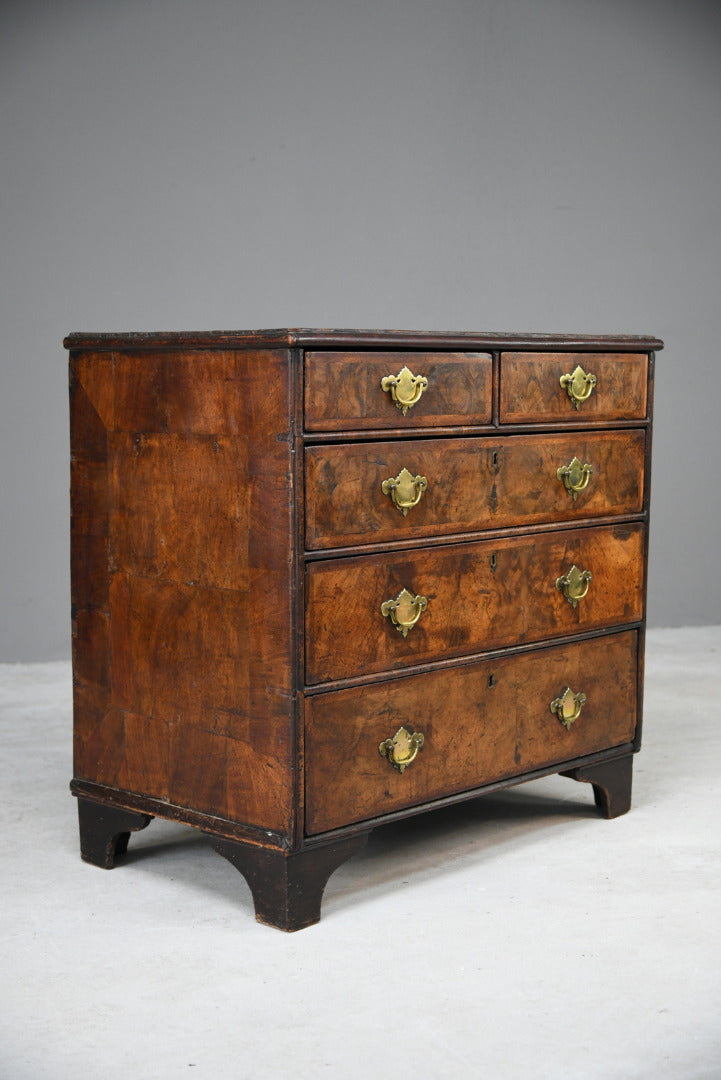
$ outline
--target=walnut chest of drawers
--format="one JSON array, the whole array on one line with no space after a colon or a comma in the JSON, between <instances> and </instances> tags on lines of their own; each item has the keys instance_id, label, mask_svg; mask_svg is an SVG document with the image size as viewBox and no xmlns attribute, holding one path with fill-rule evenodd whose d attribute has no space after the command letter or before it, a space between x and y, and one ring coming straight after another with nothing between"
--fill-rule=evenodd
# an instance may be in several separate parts
<instances>
[{"instance_id":1,"label":"walnut chest of drawers","mask_svg":"<svg viewBox=\"0 0 721 1080\"><path fill-rule=\"evenodd\" d=\"M198 827L247 878L259 920L291 931L317 921L326 879L381 823L556 771L591 784L602 815L616 817L630 806L632 756L640 746L653 361L661 342L651 338L287 330L246 333L74 334L70 336L74 742L73 794L78 798L81 852L85 860L107 867L154 815Z\"/></svg>"}]
</instances>

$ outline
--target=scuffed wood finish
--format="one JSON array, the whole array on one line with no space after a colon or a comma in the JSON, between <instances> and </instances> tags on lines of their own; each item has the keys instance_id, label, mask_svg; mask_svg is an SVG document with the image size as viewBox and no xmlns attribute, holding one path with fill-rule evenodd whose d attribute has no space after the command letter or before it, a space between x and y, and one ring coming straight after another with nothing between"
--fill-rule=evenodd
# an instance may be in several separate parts
<instances>
[{"instance_id":1,"label":"scuffed wood finish","mask_svg":"<svg viewBox=\"0 0 721 1080\"><path fill-rule=\"evenodd\" d=\"M534 353L504 352L501 357L500 402L500 423L528 423L558 421L584 423L618 420L643 420L647 415L647 357L643 355L618 353L598 354L572 353ZM589 398L577 409L560 383L561 375L572 373L577 364L597 376L597 384Z\"/></svg>"},{"instance_id":2,"label":"scuffed wood finish","mask_svg":"<svg viewBox=\"0 0 721 1080\"><path fill-rule=\"evenodd\" d=\"M492 366L490 354L481 353L382 352L372 353L346 352L307 352L305 364L305 426L308 431L332 431L437 427L459 424L483 425L490 423L492 403ZM396 407L389 393L380 387L384 376L396 376L405 365L415 374L428 377L428 387L405 415Z\"/></svg>"},{"instance_id":3,"label":"scuffed wood finish","mask_svg":"<svg viewBox=\"0 0 721 1080\"><path fill-rule=\"evenodd\" d=\"M70 335L74 772L83 859L110 868L130 837L157 815L188 824L210 835L214 848L248 879L258 920L289 931L317 922L328 875L360 847L374 824L556 771L591 784L601 813L614 817L630 806L632 756L640 744L653 364L660 342L652 337L281 329L253 331ZM422 616L404 639L380 608L404 589L427 598ZM421 499L404 517L381 487L405 468L428 481ZM380 381L407 366L429 385L404 416ZM402 774L378 750L403 727L424 736L423 747ZM578 364L598 377L592 397L576 410L558 380ZM573 565L593 575L587 594L574 608L555 584ZM590 483L573 499L556 473L575 458L592 468ZM568 688L587 699L568 731L549 707Z\"/></svg>"},{"instance_id":4,"label":"scuffed wood finish","mask_svg":"<svg viewBox=\"0 0 721 1080\"><path fill-rule=\"evenodd\" d=\"M290 835L294 801L294 608L293 601L292 376L288 352L126 352L74 353L71 361L75 752L75 777Z\"/></svg>"},{"instance_id":5,"label":"scuffed wood finish","mask_svg":"<svg viewBox=\"0 0 721 1080\"><path fill-rule=\"evenodd\" d=\"M637 621L643 616L643 527L637 524L583 529L419 549L390 554L312 563L307 571L306 683L316 684L378 672L399 670L408 666ZM381 603L396 597L404 589L427 598L427 608L405 639L381 613ZM556 579L566 574L574 564L594 575L586 597L574 608L555 586Z\"/></svg>"},{"instance_id":6,"label":"scuffed wood finish","mask_svg":"<svg viewBox=\"0 0 721 1080\"><path fill-rule=\"evenodd\" d=\"M633 761L632 754L625 754L620 757L594 764L589 764L561 773L574 780L592 784L596 804L603 817L609 819L617 817L628 812L631 806Z\"/></svg>"},{"instance_id":7,"label":"scuffed wood finish","mask_svg":"<svg viewBox=\"0 0 721 1080\"><path fill-rule=\"evenodd\" d=\"M124 854L127 849L130 833L142 830L148 826L152 820L152 816L102 804L79 796L77 802L80 836L81 856L84 861L105 869L113 869L117 856Z\"/></svg>"},{"instance_id":8,"label":"scuffed wood finish","mask_svg":"<svg viewBox=\"0 0 721 1080\"><path fill-rule=\"evenodd\" d=\"M608 335L529 333L524 334L366 329L281 328L245 331L167 331L111 333L73 332L64 339L65 347L72 350L109 351L133 348L156 349L247 349L300 347L306 349L412 349L444 351L485 351L495 349L515 349L602 352L610 350L646 353L663 348L663 342L651 335Z\"/></svg>"},{"instance_id":9,"label":"scuffed wood finish","mask_svg":"<svg viewBox=\"0 0 721 1080\"><path fill-rule=\"evenodd\" d=\"M503 657L368 686L315 695L306 701L306 829L311 834L320 833L544 766L630 742L635 730L637 634L633 631L511 657ZM380 742L394 735L401 726L424 735L424 746L402 774L379 753ZM550 703L568 686L587 695L579 718L568 731L550 710Z\"/></svg>"},{"instance_id":10,"label":"scuffed wood finish","mask_svg":"<svg viewBox=\"0 0 721 1080\"><path fill-rule=\"evenodd\" d=\"M213 838L214 849L225 858L245 877L252 894L257 921L288 932L296 931L318 922L320 918L322 896L329 877L337 868L360 850L367 840L367 833L359 833L304 852L294 854L282 853L217 837Z\"/></svg>"},{"instance_id":11,"label":"scuffed wood finish","mask_svg":"<svg viewBox=\"0 0 721 1080\"><path fill-rule=\"evenodd\" d=\"M643 503L645 432L633 431L456 439L436 439L313 446L306 449L306 546L310 550L438 536L455 533L639 513ZM429 481L419 503L404 516L382 490L383 481L397 476L403 467ZM567 465L575 457L594 469L587 487L573 499L556 475L559 466Z\"/></svg>"}]
</instances>

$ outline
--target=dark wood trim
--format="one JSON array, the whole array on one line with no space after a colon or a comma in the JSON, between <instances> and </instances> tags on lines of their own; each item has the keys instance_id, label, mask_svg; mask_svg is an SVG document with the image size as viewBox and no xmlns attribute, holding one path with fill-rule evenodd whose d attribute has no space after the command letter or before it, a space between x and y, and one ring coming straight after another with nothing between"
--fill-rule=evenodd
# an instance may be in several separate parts
<instances>
[{"instance_id":1,"label":"dark wood trim","mask_svg":"<svg viewBox=\"0 0 721 1080\"><path fill-rule=\"evenodd\" d=\"M303 659L305 655L305 620L302 613L305 609L304 591L305 569L303 554L305 507L305 467L303 433L304 367L300 350L294 348L290 354L293 400L292 404L294 432L293 449L293 483L295 488L293 529L292 570L295 597L293 629L294 671L294 723L293 738L295 747L292 782L294 791L293 804L293 814L290 826L290 849L295 851L302 842L304 824L304 732L303 699L300 691L303 681Z\"/></svg>"},{"instance_id":2,"label":"dark wood trim","mask_svg":"<svg viewBox=\"0 0 721 1080\"><path fill-rule=\"evenodd\" d=\"M363 831L314 848L291 854L285 854L260 848L250 848L245 844L213 836L211 840L215 851L229 861L245 877L252 894L257 921L288 932L297 931L320 921L322 895L330 876L336 869L360 850L367 840L368 832Z\"/></svg>"},{"instance_id":3,"label":"dark wood trim","mask_svg":"<svg viewBox=\"0 0 721 1080\"><path fill-rule=\"evenodd\" d=\"M642 743L644 704L645 648L648 590L648 573L650 526L651 485L652 481L652 456L655 368L655 352L649 352L648 361L647 416L649 426L646 437L644 472L644 510L647 524L645 532L643 555L643 623L639 635L637 674L637 721L634 748L638 752Z\"/></svg>"},{"instance_id":4,"label":"dark wood trim","mask_svg":"<svg viewBox=\"0 0 721 1080\"><path fill-rule=\"evenodd\" d=\"M502 435L507 436L523 434L558 434L580 432L598 432L606 430L648 428L649 420L628 420L618 419L586 423L574 419L567 422L554 423L542 422L526 424L461 425L457 427L419 428L404 430L393 430L392 436L394 441L406 439L420 440L445 437L482 436L490 437ZM389 429L358 429L344 432L305 432L306 445L323 444L369 442L389 439Z\"/></svg>"},{"instance_id":5,"label":"dark wood trim","mask_svg":"<svg viewBox=\"0 0 721 1080\"><path fill-rule=\"evenodd\" d=\"M139 831L147 827L153 819L153 815L135 812L83 797L78 797L77 802L81 855L82 860L105 869L112 869L115 865L116 857L126 852L131 832Z\"/></svg>"},{"instance_id":6,"label":"dark wood trim","mask_svg":"<svg viewBox=\"0 0 721 1080\"><path fill-rule=\"evenodd\" d=\"M316 348L345 346L362 349L388 348L405 349L444 348L466 351L511 349L515 350L600 351L610 350L644 352L663 348L663 342L654 337L641 335L527 334L488 334L469 332L366 330L331 330L298 328L248 331L172 331L125 333L71 332L64 340L65 349L107 351L120 347L131 349L189 348L210 350L221 348L295 347Z\"/></svg>"},{"instance_id":7,"label":"dark wood trim","mask_svg":"<svg viewBox=\"0 0 721 1080\"><path fill-rule=\"evenodd\" d=\"M77 797L93 800L115 808L175 821L221 836L283 851L288 849L288 838L272 831L231 821L196 811L154 798L124 791L81 779L73 779L70 784L71 793Z\"/></svg>"},{"instance_id":8,"label":"dark wood trim","mask_svg":"<svg viewBox=\"0 0 721 1080\"><path fill-rule=\"evenodd\" d=\"M610 819L623 815L629 811L631 804L633 768L633 756L631 753L605 761L562 771L560 775L568 777L577 781L591 783L593 787L595 803L603 817Z\"/></svg>"}]
</instances>

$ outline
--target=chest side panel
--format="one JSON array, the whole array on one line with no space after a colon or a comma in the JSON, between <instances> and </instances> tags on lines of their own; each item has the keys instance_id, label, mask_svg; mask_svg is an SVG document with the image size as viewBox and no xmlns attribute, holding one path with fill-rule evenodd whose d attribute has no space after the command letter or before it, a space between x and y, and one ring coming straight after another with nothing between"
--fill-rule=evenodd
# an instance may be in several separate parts
<instances>
[{"instance_id":1,"label":"chest side panel","mask_svg":"<svg viewBox=\"0 0 721 1080\"><path fill-rule=\"evenodd\" d=\"M71 358L73 612L76 777L286 834L291 816L294 745L293 696L293 512L291 372L287 351L189 350L76 353Z\"/></svg>"}]
</instances>

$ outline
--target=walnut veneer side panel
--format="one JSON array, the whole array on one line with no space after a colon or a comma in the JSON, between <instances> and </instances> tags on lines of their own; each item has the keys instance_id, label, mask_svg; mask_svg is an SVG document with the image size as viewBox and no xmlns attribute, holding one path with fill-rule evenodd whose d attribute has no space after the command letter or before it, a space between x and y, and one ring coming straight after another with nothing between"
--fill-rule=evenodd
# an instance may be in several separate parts
<instances>
[{"instance_id":1,"label":"walnut veneer side panel","mask_svg":"<svg viewBox=\"0 0 721 1080\"><path fill-rule=\"evenodd\" d=\"M287 351L186 350L71 353L72 526L72 577L76 778L143 795L287 835L293 814L295 763L292 455L293 415L290 355Z\"/></svg>"},{"instance_id":2,"label":"walnut veneer side panel","mask_svg":"<svg viewBox=\"0 0 721 1080\"><path fill-rule=\"evenodd\" d=\"M306 828L310 835L394 811L582 755L629 743L635 731L637 632L628 632L545 649L526 654L476 661L468 665L401 678L389 682L316 695L305 700L307 769ZM378 750L381 742L394 736L400 727L424 735L423 747L401 775ZM568 686L587 695L579 717L567 730L550 709L551 702Z\"/></svg>"}]
</instances>

